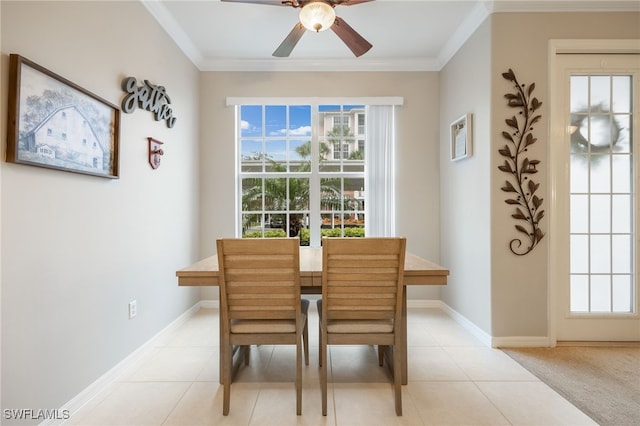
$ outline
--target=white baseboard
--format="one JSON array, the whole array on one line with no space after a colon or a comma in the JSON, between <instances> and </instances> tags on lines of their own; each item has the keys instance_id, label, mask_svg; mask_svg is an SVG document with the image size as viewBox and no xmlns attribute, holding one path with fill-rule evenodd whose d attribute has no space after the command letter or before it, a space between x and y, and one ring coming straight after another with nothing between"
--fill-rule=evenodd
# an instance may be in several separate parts
<instances>
[{"instance_id":1,"label":"white baseboard","mask_svg":"<svg viewBox=\"0 0 640 426\"><path fill-rule=\"evenodd\" d=\"M68 412L71 417L94 398L109 385L117 380L132 369L138 366L156 346L156 343L162 338L175 330L189 319L203 307L202 302L198 302L177 318L167 326L121 361L115 366L82 391L57 411L64 412ZM41 426L46 425L56 425L63 424L65 420L50 420L40 423Z\"/></svg>"},{"instance_id":2,"label":"white baseboard","mask_svg":"<svg viewBox=\"0 0 640 426\"><path fill-rule=\"evenodd\" d=\"M202 309L218 309L219 307L219 300L215 300L211 299L213 300L202 300L199 302L201 310Z\"/></svg>"},{"instance_id":3,"label":"white baseboard","mask_svg":"<svg viewBox=\"0 0 640 426\"><path fill-rule=\"evenodd\" d=\"M441 302L441 308L459 324L472 334L487 346L492 347L492 336L480 328L464 316L453 309L450 306L443 302Z\"/></svg>"},{"instance_id":4,"label":"white baseboard","mask_svg":"<svg viewBox=\"0 0 640 426\"><path fill-rule=\"evenodd\" d=\"M496 348L523 347L551 347L550 339L546 336L511 336L509 337L494 337L493 340L492 346Z\"/></svg>"},{"instance_id":5,"label":"white baseboard","mask_svg":"<svg viewBox=\"0 0 640 426\"><path fill-rule=\"evenodd\" d=\"M413 308L442 308L443 304L440 300L407 300L407 306ZM219 300L209 299L211 300L204 300L200 301L200 308L205 309L219 309ZM316 299L322 297L319 295L303 295L311 299Z\"/></svg>"},{"instance_id":6,"label":"white baseboard","mask_svg":"<svg viewBox=\"0 0 640 426\"><path fill-rule=\"evenodd\" d=\"M439 300L424 299L420 300L412 299L407 299L407 308L442 308L443 302Z\"/></svg>"},{"instance_id":7,"label":"white baseboard","mask_svg":"<svg viewBox=\"0 0 640 426\"><path fill-rule=\"evenodd\" d=\"M517 336L495 337L487 333L465 317L453 309L445 303L441 301L436 301L440 303L441 309L450 315L453 319L487 346L494 348L521 347L550 347L550 338L546 336Z\"/></svg>"}]
</instances>

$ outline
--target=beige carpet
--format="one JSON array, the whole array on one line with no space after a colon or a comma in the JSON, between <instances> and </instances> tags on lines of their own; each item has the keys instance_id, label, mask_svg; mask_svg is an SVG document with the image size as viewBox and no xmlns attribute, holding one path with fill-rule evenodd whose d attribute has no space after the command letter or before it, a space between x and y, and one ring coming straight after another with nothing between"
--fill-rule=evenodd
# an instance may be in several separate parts
<instances>
[{"instance_id":1,"label":"beige carpet","mask_svg":"<svg viewBox=\"0 0 640 426\"><path fill-rule=\"evenodd\" d=\"M520 348L502 349L510 356L538 378L564 397L602 426L640 426L640 346L609 347L597 346L559 346L555 348Z\"/></svg>"}]
</instances>

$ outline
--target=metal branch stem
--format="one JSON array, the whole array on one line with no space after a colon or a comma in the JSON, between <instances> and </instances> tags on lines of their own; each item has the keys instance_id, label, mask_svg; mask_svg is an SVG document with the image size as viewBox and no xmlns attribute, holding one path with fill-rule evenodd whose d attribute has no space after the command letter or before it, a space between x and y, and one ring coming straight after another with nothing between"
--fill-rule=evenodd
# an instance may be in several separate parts
<instances>
[{"instance_id":1,"label":"metal branch stem","mask_svg":"<svg viewBox=\"0 0 640 426\"><path fill-rule=\"evenodd\" d=\"M498 151L505 159L505 163L497 168L512 176L515 186L508 179L501 189L505 192L515 194L515 198L509 198L504 201L508 204L518 206L515 213L511 215L514 219L526 222L526 227L520 224L514 225L517 231L526 235L529 245L522 250L523 243L521 239L515 238L510 241L509 248L515 254L521 256L531 252L544 236L538 222L544 217L544 210L540 209L543 199L534 194L540 186L529 177L539 171L535 168L541 161L521 157L536 140L532 135L533 126L542 116L533 114L543 104L531 95L535 87L534 83L527 87L519 83L512 69L502 75L505 79L511 81L515 87L515 93L508 93L504 95L508 102L508 106L519 109L519 113L524 119L523 123L515 116L504 121L513 130L509 132L502 132L502 136L510 142Z\"/></svg>"}]
</instances>

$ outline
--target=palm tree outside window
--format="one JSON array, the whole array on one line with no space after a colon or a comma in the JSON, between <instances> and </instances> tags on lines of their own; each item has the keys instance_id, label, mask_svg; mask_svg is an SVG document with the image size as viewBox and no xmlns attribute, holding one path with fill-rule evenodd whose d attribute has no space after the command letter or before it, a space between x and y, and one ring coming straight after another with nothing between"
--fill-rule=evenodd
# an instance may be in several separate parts
<instances>
[{"instance_id":1,"label":"palm tree outside window","mask_svg":"<svg viewBox=\"0 0 640 426\"><path fill-rule=\"evenodd\" d=\"M343 236L364 237L365 215L364 211L366 196L364 170L366 135L359 134L357 141L348 123L357 123L356 115L364 116L364 105L238 105L238 168L239 172L240 226L239 233L243 238L300 237L301 245L319 246L321 236Z\"/></svg>"}]
</instances>

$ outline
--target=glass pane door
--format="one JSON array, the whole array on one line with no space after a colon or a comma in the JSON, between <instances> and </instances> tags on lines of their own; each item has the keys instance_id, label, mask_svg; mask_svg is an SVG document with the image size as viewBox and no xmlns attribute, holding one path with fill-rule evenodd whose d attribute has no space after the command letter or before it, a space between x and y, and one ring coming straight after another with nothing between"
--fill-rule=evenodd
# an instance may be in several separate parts
<instances>
[{"instance_id":1,"label":"glass pane door","mask_svg":"<svg viewBox=\"0 0 640 426\"><path fill-rule=\"evenodd\" d=\"M549 146L550 160L551 203L549 240L550 294L551 321L549 334L553 341L640 341L640 320L638 286L638 229L640 225L638 196L640 159L638 155L640 144L636 129L640 128L640 118L637 113L640 100L640 54L599 54L561 53L554 56L551 82L550 114L551 138ZM628 45L621 41L611 41L608 45L616 52Z\"/></svg>"},{"instance_id":2,"label":"glass pane door","mask_svg":"<svg viewBox=\"0 0 640 426\"><path fill-rule=\"evenodd\" d=\"M632 107L632 77L628 75L571 75L570 80L570 240L570 313L632 313L634 309L634 218L633 149L631 141Z\"/></svg>"}]
</instances>

